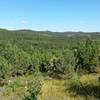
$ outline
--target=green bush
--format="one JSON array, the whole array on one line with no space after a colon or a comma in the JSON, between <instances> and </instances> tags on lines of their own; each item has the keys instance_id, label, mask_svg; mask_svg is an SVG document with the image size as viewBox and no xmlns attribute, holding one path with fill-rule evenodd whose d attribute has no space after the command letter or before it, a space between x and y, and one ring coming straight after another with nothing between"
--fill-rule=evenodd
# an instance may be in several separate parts
<instances>
[{"instance_id":1,"label":"green bush","mask_svg":"<svg viewBox=\"0 0 100 100\"><path fill-rule=\"evenodd\" d=\"M8 43L2 46L1 49L2 47L1 52L1 56L6 59L8 63L10 63L13 67L12 72L13 70L13 76L18 75L22 75L26 73L28 71L30 71L30 69L33 70L32 61L30 55L28 54L16 45L15 44L11 44L9 41Z\"/></svg>"},{"instance_id":2,"label":"green bush","mask_svg":"<svg viewBox=\"0 0 100 100\"><path fill-rule=\"evenodd\" d=\"M6 77L11 76L12 72L11 74L12 69L12 65L9 63L8 62L5 58L1 57L0 58L0 78L1 78L5 79Z\"/></svg>"},{"instance_id":3,"label":"green bush","mask_svg":"<svg viewBox=\"0 0 100 100\"><path fill-rule=\"evenodd\" d=\"M90 72L95 72L95 70L98 66L98 61L99 63L98 58L98 50L96 44L93 40L89 39L88 39L84 42L80 43L80 44L77 48L76 50L75 48L75 55L76 59L75 62L76 60L75 70L84 70Z\"/></svg>"},{"instance_id":4,"label":"green bush","mask_svg":"<svg viewBox=\"0 0 100 100\"><path fill-rule=\"evenodd\" d=\"M42 83L41 77L39 73L34 73L34 75L33 76L28 79L30 80L27 80L27 90L28 94L25 96L24 100L37 100L38 96L39 95L41 91Z\"/></svg>"}]
</instances>

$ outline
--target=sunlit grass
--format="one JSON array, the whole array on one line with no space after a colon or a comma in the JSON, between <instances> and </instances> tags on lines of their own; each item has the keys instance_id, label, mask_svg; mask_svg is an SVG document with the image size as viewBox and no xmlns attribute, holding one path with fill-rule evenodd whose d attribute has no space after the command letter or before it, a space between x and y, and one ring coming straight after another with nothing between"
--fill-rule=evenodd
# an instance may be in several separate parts
<instances>
[{"instance_id":1,"label":"sunlit grass","mask_svg":"<svg viewBox=\"0 0 100 100\"><path fill-rule=\"evenodd\" d=\"M65 99L66 100L65 85L64 87L65 81L66 80L49 79L48 80L44 80L44 84L42 88L42 93L40 97L39 96L39 100L61 100Z\"/></svg>"},{"instance_id":2,"label":"sunlit grass","mask_svg":"<svg viewBox=\"0 0 100 100\"><path fill-rule=\"evenodd\" d=\"M79 90L75 92L76 91L69 91L69 90L72 86L76 86L78 83L76 84L74 81L78 82L76 81L78 80L67 80L69 79L65 80L51 79L46 79L48 80L44 80L44 86L43 84L41 95L39 96L39 100L84 100L86 99L83 95L79 94L76 93L79 91L82 93L84 92L81 92L85 90L82 90L82 89L78 87ZM97 89L95 89L96 85L98 89L99 84L98 81L98 76L97 74L93 75L95 74L89 74L85 75L82 75L79 80L83 84L84 88L86 86L91 86L87 88L86 87L87 91L90 91L90 96L89 94L88 99L89 100L97 100L99 99L95 97L95 94L92 94L91 96L91 93L95 93L93 92ZM95 90L93 90L94 87ZM79 85L80 87L80 84ZM76 90L76 87L75 88Z\"/></svg>"},{"instance_id":3,"label":"sunlit grass","mask_svg":"<svg viewBox=\"0 0 100 100\"><path fill-rule=\"evenodd\" d=\"M68 82L66 82L66 91L69 91L70 97L73 97L74 95L75 100L81 100L82 99L83 100L99 100L100 98L99 94L100 96L100 84L98 80L98 74L86 74L88 75L83 75L80 77L79 77L75 80L70 80L68 84ZM79 98L81 97L81 99Z\"/></svg>"},{"instance_id":4,"label":"sunlit grass","mask_svg":"<svg viewBox=\"0 0 100 100\"><path fill-rule=\"evenodd\" d=\"M41 93L38 98L38 100L84 100L86 99L84 95L84 91L83 88L81 88L80 84L74 79L75 80L66 79L68 80L60 79L55 79L47 77L48 78L44 78L44 80L42 88ZM31 79L33 77L31 76L21 76L23 77L18 77L10 80L7 87L6 86L3 92L3 94L4 95L0 96L0 100L22 100L22 99L25 95L27 92L26 81L27 79ZM96 94L99 87L98 76L97 74L88 74L86 75L81 75L83 76L79 77L79 80L86 89L89 93L90 92L88 96L88 100L99 100L99 98L98 94Z\"/></svg>"}]
</instances>

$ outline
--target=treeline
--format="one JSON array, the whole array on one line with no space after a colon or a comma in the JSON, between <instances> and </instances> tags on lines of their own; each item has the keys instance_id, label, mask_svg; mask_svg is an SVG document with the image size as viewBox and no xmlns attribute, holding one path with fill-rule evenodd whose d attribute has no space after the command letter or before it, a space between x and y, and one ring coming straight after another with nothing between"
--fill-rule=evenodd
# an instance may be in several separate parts
<instances>
[{"instance_id":1,"label":"treeline","mask_svg":"<svg viewBox=\"0 0 100 100\"><path fill-rule=\"evenodd\" d=\"M43 35L39 33L32 34L32 32L30 31L26 33L26 31L12 33L8 32L7 36L5 35L7 32L3 35L4 32L1 31L0 33L2 37L0 41L0 85L2 86L6 84L5 80L8 78L13 77L17 77L29 74L33 75L33 79L35 79L34 82L35 85L33 87L33 81L31 80L29 81L30 87L28 88L28 92L30 93L29 97L24 96L26 97L24 98L29 98L29 100L31 100L31 98L36 98L37 95L40 91L41 87L41 74L39 73L45 73L51 77L61 77L70 73L77 72L96 73L98 73L100 68L99 69L100 65L100 41L93 38L83 37L58 37L49 36L48 34L43 34ZM35 89L37 91L32 91ZM37 79L38 80L40 81L37 82ZM10 38L10 39L8 38L9 36ZM35 83L36 80L36 84Z\"/></svg>"}]
</instances>

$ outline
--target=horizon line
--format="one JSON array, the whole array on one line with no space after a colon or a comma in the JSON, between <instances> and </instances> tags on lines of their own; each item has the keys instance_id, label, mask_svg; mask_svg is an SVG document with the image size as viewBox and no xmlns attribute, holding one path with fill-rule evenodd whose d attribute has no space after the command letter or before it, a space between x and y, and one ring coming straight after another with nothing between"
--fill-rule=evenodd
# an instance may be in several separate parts
<instances>
[{"instance_id":1,"label":"horizon line","mask_svg":"<svg viewBox=\"0 0 100 100\"><path fill-rule=\"evenodd\" d=\"M29 28L20 28L14 29L4 28L0 28L0 30L13 31L31 31L44 32L51 32L64 33L69 32L69 33L73 32L78 33L100 33L100 31L66 31L68 30L64 31L59 31L47 30L46 29L44 30L40 29L42 30L37 30Z\"/></svg>"}]
</instances>

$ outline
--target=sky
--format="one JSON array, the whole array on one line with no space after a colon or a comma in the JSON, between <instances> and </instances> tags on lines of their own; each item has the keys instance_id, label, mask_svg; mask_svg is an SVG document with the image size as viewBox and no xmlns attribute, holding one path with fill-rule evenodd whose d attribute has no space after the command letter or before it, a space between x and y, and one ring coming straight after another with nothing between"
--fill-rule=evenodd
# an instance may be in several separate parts
<instances>
[{"instance_id":1,"label":"sky","mask_svg":"<svg viewBox=\"0 0 100 100\"><path fill-rule=\"evenodd\" d=\"M0 0L0 28L4 28L12 30L21 29L29 29L41 31L57 31L61 32L62 31L75 31L94 32L100 32L100 0Z\"/></svg>"}]
</instances>

